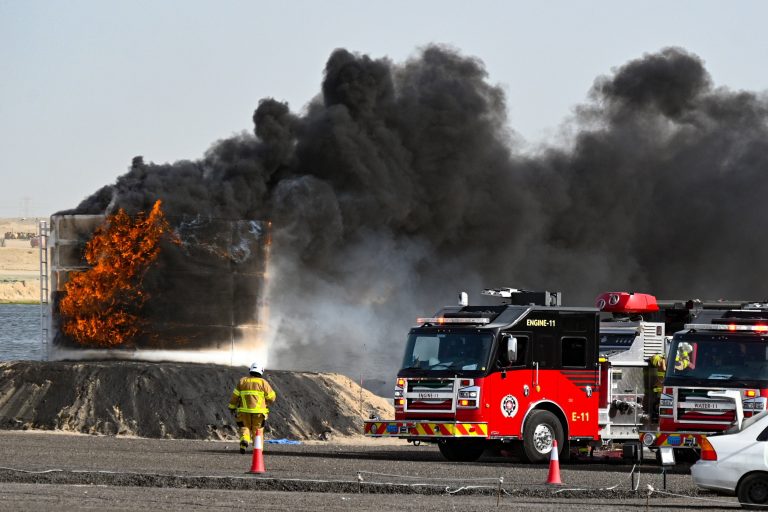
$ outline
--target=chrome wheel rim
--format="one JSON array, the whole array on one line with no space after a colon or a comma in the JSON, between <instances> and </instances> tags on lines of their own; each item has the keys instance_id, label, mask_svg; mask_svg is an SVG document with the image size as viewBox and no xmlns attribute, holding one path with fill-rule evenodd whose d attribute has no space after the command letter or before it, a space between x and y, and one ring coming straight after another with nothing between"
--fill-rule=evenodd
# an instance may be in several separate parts
<instances>
[{"instance_id":1,"label":"chrome wheel rim","mask_svg":"<svg viewBox=\"0 0 768 512\"><path fill-rule=\"evenodd\" d=\"M540 424L534 429L533 438L533 443L536 450L540 453L545 454L551 451L553 444L553 433L550 427L545 424Z\"/></svg>"}]
</instances>

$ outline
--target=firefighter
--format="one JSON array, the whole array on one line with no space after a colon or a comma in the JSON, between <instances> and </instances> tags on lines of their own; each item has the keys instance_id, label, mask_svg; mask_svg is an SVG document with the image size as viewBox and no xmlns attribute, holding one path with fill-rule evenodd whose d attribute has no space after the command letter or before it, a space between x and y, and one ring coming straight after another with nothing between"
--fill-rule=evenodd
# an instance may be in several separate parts
<instances>
[{"instance_id":1,"label":"firefighter","mask_svg":"<svg viewBox=\"0 0 768 512\"><path fill-rule=\"evenodd\" d=\"M663 382L667 367L666 361L666 357L662 354L657 354L651 357L651 363L656 369L656 374L654 383L653 392L658 395L662 392Z\"/></svg>"},{"instance_id":2,"label":"firefighter","mask_svg":"<svg viewBox=\"0 0 768 512\"><path fill-rule=\"evenodd\" d=\"M665 354L656 354L650 360L651 364L656 370L653 388L653 396L655 402L652 408L654 421L658 420L660 401L660 397L663 390L663 382L667 367Z\"/></svg>"},{"instance_id":3,"label":"firefighter","mask_svg":"<svg viewBox=\"0 0 768 512\"><path fill-rule=\"evenodd\" d=\"M680 371L685 370L689 368L691 363L690 359L690 355L693 349L693 347L688 342L683 342L678 345L677 351L675 359L675 370Z\"/></svg>"},{"instance_id":4,"label":"firefighter","mask_svg":"<svg viewBox=\"0 0 768 512\"><path fill-rule=\"evenodd\" d=\"M228 407L236 419L240 434L240 453L244 454L255 433L264 427L269 413L269 407L276 399L276 394L268 382L262 377L264 369L260 363L254 362L250 367L248 376L241 378L233 391Z\"/></svg>"}]
</instances>

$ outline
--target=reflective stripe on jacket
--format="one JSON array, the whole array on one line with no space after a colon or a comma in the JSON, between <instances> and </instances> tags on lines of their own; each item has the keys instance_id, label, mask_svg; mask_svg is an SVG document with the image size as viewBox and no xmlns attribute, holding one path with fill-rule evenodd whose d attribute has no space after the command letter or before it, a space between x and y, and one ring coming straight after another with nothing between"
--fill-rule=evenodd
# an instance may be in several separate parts
<instances>
[{"instance_id":1,"label":"reflective stripe on jacket","mask_svg":"<svg viewBox=\"0 0 768 512\"><path fill-rule=\"evenodd\" d=\"M256 377L242 377L233 391L229 406L230 409L235 409L239 412L246 413L259 413L266 414L270 411L268 407L276 400L276 394L267 381L262 378Z\"/></svg>"}]
</instances>

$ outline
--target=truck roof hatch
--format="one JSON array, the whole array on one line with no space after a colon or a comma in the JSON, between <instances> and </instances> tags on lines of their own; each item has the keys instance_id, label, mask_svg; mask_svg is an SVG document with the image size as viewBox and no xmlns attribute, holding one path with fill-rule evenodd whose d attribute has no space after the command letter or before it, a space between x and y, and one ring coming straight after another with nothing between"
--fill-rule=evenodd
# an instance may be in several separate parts
<instances>
[{"instance_id":1,"label":"truck roof hatch","mask_svg":"<svg viewBox=\"0 0 768 512\"><path fill-rule=\"evenodd\" d=\"M482 295L498 297L509 299L507 304L512 305L521 305L558 306L562 305L562 292L551 292L545 291L539 292L506 287L508 288L494 288L484 289L481 293Z\"/></svg>"}]
</instances>

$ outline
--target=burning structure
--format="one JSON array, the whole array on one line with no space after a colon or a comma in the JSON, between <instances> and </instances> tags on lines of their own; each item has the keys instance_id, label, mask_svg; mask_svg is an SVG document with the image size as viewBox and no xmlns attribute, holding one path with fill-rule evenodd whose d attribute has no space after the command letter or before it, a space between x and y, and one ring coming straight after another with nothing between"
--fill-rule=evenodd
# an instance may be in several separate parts
<instances>
[{"instance_id":1,"label":"burning structure","mask_svg":"<svg viewBox=\"0 0 768 512\"><path fill-rule=\"evenodd\" d=\"M56 215L51 218L51 231L47 246L50 251L51 303L49 357L54 359L99 357L202 361L228 363L241 354L249 359L263 356L263 326L267 310L264 299L266 270L269 248L269 223L241 220L165 218L158 200L149 212L131 216L121 209L111 215Z\"/></svg>"}]
</instances>

